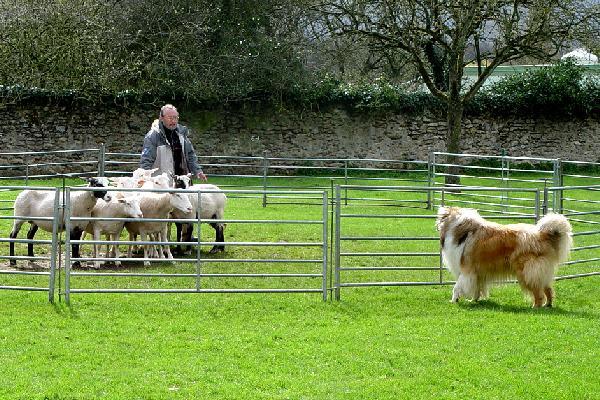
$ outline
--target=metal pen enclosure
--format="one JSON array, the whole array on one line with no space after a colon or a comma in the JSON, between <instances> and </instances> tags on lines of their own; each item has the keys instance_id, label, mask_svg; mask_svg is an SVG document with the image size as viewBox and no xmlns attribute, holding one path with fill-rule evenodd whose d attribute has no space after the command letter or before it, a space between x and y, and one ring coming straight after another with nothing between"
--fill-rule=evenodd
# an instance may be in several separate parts
<instances>
[{"instance_id":1,"label":"metal pen enclosure","mask_svg":"<svg viewBox=\"0 0 600 400\"><path fill-rule=\"evenodd\" d=\"M600 185L585 185L600 177L593 173L600 164L542 158L439 153L432 153L427 161L282 158L211 156L204 166L220 172L210 177L242 179L242 186L253 190L235 190L241 183L220 184L230 197L246 201L260 200L259 207L281 205L313 205L321 208L322 217L305 223L320 226L322 240L310 243L282 243L232 242L227 245L242 247L319 247L323 256L301 260L287 260L291 263L314 263L320 266L319 271L291 273L283 279L305 277L321 279L319 288L310 287L326 298L329 290L339 299L341 288L350 287L397 285L448 284L453 281L441 264L433 223L435 207L441 204L475 207L488 218L534 221L549 211L564 213L573 223L575 244L571 259L559 271L558 280L598 274L600 258L598 240ZM137 162L125 160L139 155L106 152L103 146L99 149L72 150L52 152L0 153L14 158L69 156L73 161L56 162L49 160L32 163L0 165L2 180L30 182L34 179L98 175L116 176L128 174L137 167ZM134 288L110 289L72 286L71 277L79 282L87 276L92 279L102 276L115 278L125 273L69 270L71 238L61 239L60 232L54 232L50 240L0 239L5 242L51 245L50 257L44 258L52 267L47 271L0 270L0 276L41 276L48 279L48 285L11 285L0 282L0 289L49 291L49 299L53 302L56 282L59 286L59 294L68 299L71 293L138 291ZM177 278L194 278L194 287L169 289L147 290L153 292L187 291L194 292L214 292L245 291L227 287L213 288L201 285L210 278L268 278L275 274L261 272L220 274L206 271L209 265L279 263L280 260L211 259L202 256L199 245L211 245L215 242L197 243L196 259L175 260L184 264L195 263L195 271L175 274ZM431 234L421 235L394 234L392 221L409 220L427 221ZM382 220L380 226L392 229L390 234L355 235L351 233L352 221L362 220ZM277 221L224 219L224 224L263 224L300 225L300 221ZM451 166L460 167L461 187L447 187L443 182ZM402 279L378 281L372 278L378 271L391 276L397 272ZM66 202L57 200L53 217L57 222ZM170 276L143 272L138 277L164 279ZM34 186L3 186L4 190L24 190ZM53 170L64 167L77 171L67 174L58 174ZM285 291L285 288L261 288L246 291ZM450 155L458 157L458 164L450 164L444 159ZM80 261L109 261L104 258L81 257ZM391 265L383 265L383 260L392 260L399 259ZM380 265L365 265L365 261L378 261ZM205 220L193 220L198 229ZM65 188L57 198L63 197L70 189ZM427 279L414 277L419 274L429 274ZM363 243L355 249L348 247L353 243ZM15 216L1 215L2 219L15 219ZM386 209L385 213L364 211ZM57 188L41 188L47 190L59 192ZM94 244L90 240L76 244ZM29 259L18 255L15 260ZM66 275L61 277L61 265ZM355 273L360 279L350 279Z\"/></svg>"}]
</instances>

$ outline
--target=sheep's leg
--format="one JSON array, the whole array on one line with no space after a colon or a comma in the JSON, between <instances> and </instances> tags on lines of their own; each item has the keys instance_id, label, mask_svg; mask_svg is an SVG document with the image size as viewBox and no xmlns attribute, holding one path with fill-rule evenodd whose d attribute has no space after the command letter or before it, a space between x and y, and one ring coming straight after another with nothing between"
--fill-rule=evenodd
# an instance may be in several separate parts
<instances>
[{"instance_id":1,"label":"sheep's leg","mask_svg":"<svg viewBox=\"0 0 600 400\"><path fill-rule=\"evenodd\" d=\"M13 227L10 236L11 239L15 239L17 237L21 227L24 222L25 221L15 220L13 224ZM11 241L9 244L10 257L14 257L15 255L15 247L14 245L15 243ZM16 260L10 258L10 262L9 262L11 266L16 266Z\"/></svg>"},{"instance_id":2,"label":"sheep's leg","mask_svg":"<svg viewBox=\"0 0 600 400\"><path fill-rule=\"evenodd\" d=\"M100 229L96 228L94 228L93 233L93 239L95 242L100 240L101 236L101 234ZM99 253L98 250L99 246L96 242L93 245L93 258L97 258ZM100 261L96 260L94 262L94 267L96 268L100 268Z\"/></svg>"},{"instance_id":3,"label":"sheep's leg","mask_svg":"<svg viewBox=\"0 0 600 400\"><path fill-rule=\"evenodd\" d=\"M164 254L162 252L162 248L160 244L153 244L152 246L154 258L164 258ZM154 233L150 235L152 241L156 242L160 241L160 236L158 232Z\"/></svg>"},{"instance_id":4,"label":"sheep's leg","mask_svg":"<svg viewBox=\"0 0 600 400\"><path fill-rule=\"evenodd\" d=\"M175 223L176 229L176 240L179 244L182 240L182 236L183 224L181 223ZM184 250L182 245L178 244L174 250L176 254L183 254ZM170 230L169 228L169 232L170 234Z\"/></svg>"},{"instance_id":5,"label":"sheep's leg","mask_svg":"<svg viewBox=\"0 0 600 400\"><path fill-rule=\"evenodd\" d=\"M166 241L168 241L168 237L167 226L165 225L161 233L159 233L159 236L162 236L161 240ZM164 246L166 253L166 258L169 259L173 259L173 256L171 252L170 246L169 244L165 244Z\"/></svg>"},{"instance_id":6,"label":"sheep's leg","mask_svg":"<svg viewBox=\"0 0 600 400\"><path fill-rule=\"evenodd\" d=\"M106 243L105 259L106 258L110 258L112 257L111 246L109 243ZM109 233L105 233L105 240L107 241L111 241L111 234Z\"/></svg>"},{"instance_id":7,"label":"sheep's leg","mask_svg":"<svg viewBox=\"0 0 600 400\"><path fill-rule=\"evenodd\" d=\"M212 223L210 224L215 230L216 237L214 241L224 243L224 228L223 224L219 223ZM224 245L215 245L210 251L211 254L224 251L225 247ZM216 219L216 215L213 215L213 219Z\"/></svg>"},{"instance_id":8,"label":"sheep's leg","mask_svg":"<svg viewBox=\"0 0 600 400\"><path fill-rule=\"evenodd\" d=\"M75 228L71 230L70 235L70 240L80 240L83 232L80 228L75 227ZM72 244L72 257L75 258L80 258L80 245L78 244ZM79 267L80 265L80 261L78 260L73 263L72 267Z\"/></svg>"},{"instance_id":9,"label":"sheep's leg","mask_svg":"<svg viewBox=\"0 0 600 400\"><path fill-rule=\"evenodd\" d=\"M119 266L121 265L121 261L119 259L121 256L119 248L119 244L115 243L112 246L111 257L115 258L115 265ZM114 233L110 235L111 239L111 240L116 242L118 241L120 237L120 233Z\"/></svg>"},{"instance_id":10,"label":"sheep's leg","mask_svg":"<svg viewBox=\"0 0 600 400\"><path fill-rule=\"evenodd\" d=\"M144 250L144 259L150 258L149 257L149 245L142 245L142 246ZM146 234L145 232L141 232L140 235L141 241L144 242L146 241ZM144 261L144 266L150 266L150 262L147 260Z\"/></svg>"},{"instance_id":11,"label":"sheep's leg","mask_svg":"<svg viewBox=\"0 0 600 400\"><path fill-rule=\"evenodd\" d=\"M128 247L127 256L128 258L132 258L133 254L133 244L129 244ZM129 233L129 241L132 242L135 240L134 237L135 236L131 233Z\"/></svg>"},{"instance_id":12,"label":"sheep's leg","mask_svg":"<svg viewBox=\"0 0 600 400\"><path fill-rule=\"evenodd\" d=\"M154 258L164 258L164 256L162 252L161 245L157 244L151 244L151 253L152 253L151 257ZM154 242L158 242L160 239L158 233L154 232L156 233L153 233L149 234L149 240Z\"/></svg>"},{"instance_id":13,"label":"sheep's leg","mask_svg":"<svg viewBox=\"0 0 600 400\"><path fill-rule=\"evenodd\" d=\"M182 224L182 236L181 241L185 242L189 242L193 241L192 235L193 233L193 224ZM191 251L192 247L188 245L184 246L182 246L183 252L183 254L191 254Z\"/></svg>"},{"instance_id":14,"label":"sheep's leg","mask_svg":"<svg viewBox=\"0 0 600 400\"><path fill-rule=\"evenodd\" d=\"M135 245L131 245L133 254L134 253L136 253L140 252L138 245L134 244ZM136 241L138 235L136 234L130 234L130 240L132 241Z\"/></svg>"},{"instance_id":15,"label":"sheep's leg","mask_svg":"<svg viewBox=\"0 0 600 400\"><path fill-rule=\"evenodd\" d=\"M29 240L33 240L36 233L39 227L35 224L31 224L30 228L27 234L27 239ZM30 257L34 257L33 243L28 243L28 256Z\"/></svg>"}]
</instances>

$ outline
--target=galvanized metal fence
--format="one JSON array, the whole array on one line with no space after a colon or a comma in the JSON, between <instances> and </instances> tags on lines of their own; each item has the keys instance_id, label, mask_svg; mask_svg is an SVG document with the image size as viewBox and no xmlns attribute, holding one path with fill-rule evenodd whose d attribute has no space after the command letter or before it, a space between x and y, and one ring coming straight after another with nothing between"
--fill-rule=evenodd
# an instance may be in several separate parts
<instances>
[{"instance_id":1,"label":"galvanized metal fence","mask_svg":"<svg viewBox=\"0 0 600 400\"><path fill-rule=\"evenodd\" d=\"M10 238L0 238L0 242L7 243L14 247L17 243L31 246L38 245L38 253L44 244L46 247L44 255L32 256L26 256L19 253L12 256L3 254L0 259L15 262L19 260L27 261L30 266L29 270L18 270L11 265L0 268L0 276L4 277L4 283L0 285L0 289L35 291L47 291L50 303L54 301L56 274L58 268L59 246L59 228L62 223L62 216L60 204L61 200L61 192L59 188L45 187L35 187L42 193L47 192L49 198L53 200L53 207L47 210L47 216L36 216L34 220L52 222L52 231L49 238L40 231L38 239L30 238L26 239ZM5 215L7 211L13 211L12 207L3 207L0 219L12 221L13 225L19 221L24 222L32 218L20 215ZM31 189L25 186L5 186L1 188L4 193ZM37 268L36 262L47 262L48 266L41 269ZM7 285L9 278L14 278L15 284ZM5 204L13 200L1 200ZM20 279L25 277L29 279Z\"/></svg>"},{"instance_id":2,"label":"galvanized metal fence","mask_svg":"<svg viewBox=\"0 0 600 400\"><path fill-rule=\"evenodd\" d=\"M600 186L589 185L590 181L600 179L595 173L600 164L538 158L439 153L432 153L428 162L411 163L395 160L298 159L259 157L207 157L203 166L219 173L210 176L216 179L244 178L243 183L219 184L230 198L256 202L259 209L270 203L320 207L322 217L305 221L228 219L221 222L239 225L288 225L293 230L303 225L318 225L322 231L322 240L315 242L281 243L229 242L227 247L320 248L321 256L293 259L211 258L198 251L195 258L177 259L177 264L194 265L194 270L169 272L151 271L139 272L70 270L70 238L62 239L59 233L47 240L47 235L33 241L26 239L0 239L0 241L23 244L32 243L49 246L56 255L43 258L53 266L48 272L0 269L0 275L16 278L29 274L48 281L42 285L25 284L12 285L3 279L0 289L31 290L48 290L51 302L58 283L60 296L69 300L71 293L104 292L243 292L318 291L327 299L327 291L332 291L338 299L342 287L447 284L453 281L441 265L436 233L433 228L435 206L442 204L473 207L489 218L534 221L548 211L562 212L573 222L575 246L571 260L561 267L557 280L599 274L600 248L598 241ZM127 175L138 166L138 154L108 153L102 148L93 158L80 162L74 175ZM144 287L105 287L97 284L102 277L107 282L119 277L126 281L136 278L158 281L194 281L194 286L176 284L172 287L152 289ZM265 286L232 288L232 280L272 278L290 282L296 279L320 280L319 287ZM0 165L3 179L52 178L52 173L33 172L30 165L15 165L15 175L5 174L12 165ZM254 267L273 264L299 265L320 265L319 271L301 269L290 272L271 272L258 270ZM421 220L431 227L431 235L404 233L402 220ZM351 228L362 219L380 220L374 232L354 234ZM250 272L210 270L217 265L231 269L233 265L253 266ZM444 186L445 177L454 175L461 179L461 187ZM62 201L54 211L55 221L61 221ZM36 163L36 168L52 168L55 163ZM82 257L81 261L109 261L103 258ZM21 190L29 187L5 186L4 190ZM94 149L85 149L81 154L94 154ZM198 230L205 220L194 220ZM26 256L18 255L13 259L26 260ZM240 185L253 190L236 190ZM129 261L141 263L144 259L137 258ZM215 244L204 241L196 246ZM3 215L2 219L15 219L9 215ZM459 173L451 167L461 167ZM58 191L54 187L41 189ZM215 285L218 280L227 284ZM119 157L136 159L125 161ZM587 184L564 185L578 182ZM75 151L56 152L70 154ZM80 243L93 244L93 240Z\"/></svg>"},{"instance_id":3,"label":"galvanized metal fence","mask_svg":"<svg viewBox=\"0 0 600 400\"><path fill-rule=\"evenodd\" d=\"M104 156L104 146L100 148L95 148L71 150L46 151L24 152L0 152L0 159L8 161L0 165L0 180L13 180L24 181L27 185L30 180L53 178L59 175L65 174L65 170L68 170L68 175L73 177L80 176L104 176L103 172L105 163Z\"/></svg>"},{"instance_id":4,"label":"galvanized metal fence","mask_svg":"<svg viewBox=\"0 0 600 400\"><path fill-rule=\"evenodd\" d=\"M547 187L542 191L536 188L432 187L350 186L338 185L335 192L333 241L334 298L339 299L341 289L353 287L439 285L455 283L453 279L442 265L439 238L434 227L435 211L424 208L418 210L401 207L389 207L389 200L403 195L429 191L440 200L438 205L454 205L463 206L473 204L486 207L476 207L486 219L534 223L547 211L557 211L547 205L561 193L566 203L563 212L571 221L573 228L574 247L570 259L560 267L556 279L568 279L600 274L600 247L598 243L600 219L600 186ZM370 199L369 203L354 202L346 205L340 198L343 191L370 193L366 195L355 195L356 199ZM359 234L355 231L364 232L365 220L377 221L372 232ZM379 196L379 203L373 201L373 193ZM410 225L401 223L410 220ZM482 196L488 200L481 202ZM427 227L423 235L423 226Z\"/></svg>"},{"instance_id":5,"label":"galvanized metal fence","mask_svg":"<svg viewBox=\"0 0 600 400\"><path fill-rule=\"evenodd\" d=\"M190 220L174 219L158 219L104 218L104 220L129 222L133 221L190 223L195 225L198 233L197 242L183 242L150 240L142 242L120 241L72 241L67 238L65 245L65 281L64 290L59 293L69 304L71 294L76 293L274 293L322 293L323 300L327 300L328 203L327 192L305 191L269 191L269 193L299 198L321 196L321 201L317 213L313 211L307 214L314 214L316 218L296 219L283 218L279 219L194 219ZM201 223L220 223L234 225L251 224L266 229L265 225L274 225L285 226L291 237L296 237L295 232L301 226L315 227L309 236L317 236L320 240L263 242L258 241L229 241L223 244L229 248L277 248L278 254L292 248L316 249L311 259L302 254L294 254L288 257L259 258L243 257L229 258L205 255L199 249L204 245L219 245L221 242L209 242L201 240ZM71 244L93 244L188 245L195 246L195 258L177 258L170 260L151 258L119 258L87 257L73 258L70 249ZM133 272L76 271L70 267L73 261L87 262L92 261L120 261L125 263L160 262L177 262L177 268L165 267L172 272L157 271ZM243 279L278 280L279 286L259 285L254 287L250 285L236 288L215 283L229 278L237 280ZM99 220L91 218L77 218L70 215L71 206L68 199L65 205L67 230L73 221L84 220ZM256 195L264 192L253 190L224 190L225 195ZM99 287L97 282L100 277L108 278L107 282L114 285L118 279L124 281L125 286L117 287ZM146 287L128 287L132 279L139 278L154 283ZM201 194L212 192L209 190L175 190L179 193L191 193L198 196L198 203L201 207ZM129 189L130 192L174 192L168 189ZM296 286L286 283L300 279L304 279L303 285ZM268 268L274 265L281 266L272 271ZM163 284L171 283L171 287L158 287ZM235 253L243 256L244 251ZM82 280L94 281L90 284ZM180 284L177 280L188 282ZM319 284L314 286L315 279ZM240 272L243 268L248 272ZM232 254L229 250L225 255ZM302 238L302 233L296 236Z\"/></svg>"},{"instance_id":6,"label":"galvanized metal fence","mask_svg":"<svg viewBox=\"0 0 600 400\"><path fill-rule=\"evenodd\" d=\"M426 186L429 182L427 161L407 160L341 158L310 158L272 157L266 151L262 156L208 156L200 155L198 159L204 170L210 174L211 180L217 180L222 189L259 189L263 191L252 196L262 198L262 205L289 204L296 200L277 194L268 194L270 190L298 189L303 190L326 190L332 193L334 184L378 183L397 184L407 183ZM106 152L104 156L105 162L105 175L109 177L128 175L139 165L139 154ZM320 203L320 197L312 199L307 198L301 200L307 202Z\"/></svg>"},{"instance_id":7,"label":"galvanized metal fence","mask_svg":"<svg viewBox=\"0 0 600 400\"><path fill-rule=\"evenodd\" d=\"M454 197L460 194L481 195L502 191L514 193L521 192L530 195L523 198L521 208L518 212L511 211L509 215L492 215L487 217L495 219L525 220L532 223L539 218L540 206L539 189L510 189L461 187L458 194L455 187L348 186L337 185L335 193L333 270L334 268L334 297L339 300L341 288L352 287L441 285L453 283L453 279L442 265L438 234L435 230L435 211L424 207L419 210L402 207L388 207L388 200L406 195L412 196L416 193L427 193L438 194L442 204L453 204ZM365 192L370 195L356 195L356 198L373 198L373 194L378 195L380 199L380 204L371 201L367 203L354 202L345 206L341 200L341 193L346 190L356 193ZM365 220L376 220L375 229L367 234L357 234L358 231L364 232ZM402 221L411 221L403 225ZM386 207L383 213L381 207Z\"/></svg>"},{"instance_id":8,"label":"galvanized metal fence","mask_svg":"<svg viewBox=\"0 0 600 400\"><path fill-rule=\"evenodd\" d=\"M566 186L546 189L546 192L554 192L554 198L560 198L561 202L553 211L564 214L570 221L573 227L574 246L570 258L559 271L558 279L567 279L600 274L600 185L592 185L590 186Z\"/></svg>"}]
</instances>

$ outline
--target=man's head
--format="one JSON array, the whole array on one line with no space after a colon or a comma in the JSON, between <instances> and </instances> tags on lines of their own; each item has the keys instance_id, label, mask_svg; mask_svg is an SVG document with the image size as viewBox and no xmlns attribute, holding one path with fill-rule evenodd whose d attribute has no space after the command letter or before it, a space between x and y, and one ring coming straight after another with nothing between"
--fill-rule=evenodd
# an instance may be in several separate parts
<instances>
[{"instance_id":1,"label":"man's head","mask_svg":"<svg viewBox=\"0 0 600 400\"><path fill-rule=\"evenodd\" d=\"M179 115L177 110L174 106L170 104L165 104L161 109L159 118L160 120L166 128L172 130L176 128L178 123Z\"/></svg>"}]
</instances>

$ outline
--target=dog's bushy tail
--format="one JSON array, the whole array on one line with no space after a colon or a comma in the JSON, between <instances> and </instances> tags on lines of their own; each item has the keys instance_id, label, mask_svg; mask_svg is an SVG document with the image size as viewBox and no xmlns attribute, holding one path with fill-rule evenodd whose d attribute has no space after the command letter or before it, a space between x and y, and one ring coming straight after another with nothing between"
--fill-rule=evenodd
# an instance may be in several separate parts
<instances>
[{"instance_id":1,"label":"dog's bushy tail","mask_svg":"<svg viewBox=\"0 0 600 400\"><path fill-rule=\"evenodd\" d=\"M572 228L567 218L560 214L550 213L541 218L536 225L540 232L546 233L549 237L558 253L559 262L563 262L567 260L573 243L572 240Z\"/></svg>"}]
</instances>

